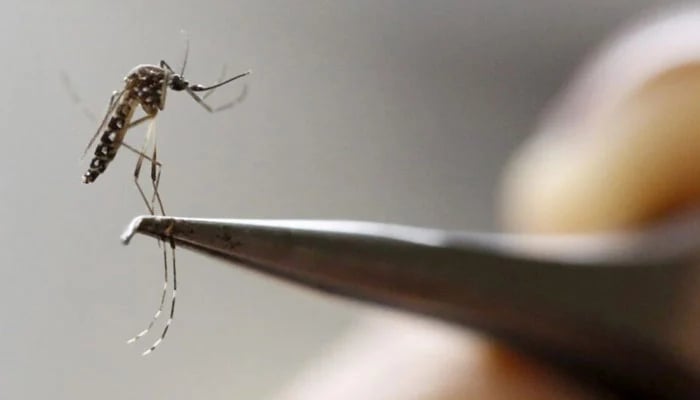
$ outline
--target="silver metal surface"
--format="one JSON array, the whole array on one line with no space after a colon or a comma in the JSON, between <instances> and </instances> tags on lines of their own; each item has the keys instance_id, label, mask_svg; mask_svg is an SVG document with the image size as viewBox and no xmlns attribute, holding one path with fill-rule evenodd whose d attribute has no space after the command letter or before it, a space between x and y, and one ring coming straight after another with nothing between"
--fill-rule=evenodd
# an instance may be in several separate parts
<instances>
[{"instance_id":1,"label":"silver metal surface","mask_svg":"<svg viewBox=\"0 0 700 400\"><path fill-rule=\"evenodd\" d=\"M541 237L447 231L374 223L337 221L202 219L167 217L136 217L122 238L126 244L136 232L160 238L171 237L175 244L237 264L327 292L432 316L483 331L521 349L540 356L592 383L610 387L627 398L700 398L700 346L694 338L700 339L700 308L692 295L700 290L700 271L696 261L700 251L700 217L695 213L644 231L597 236L559 236Z\"/></svg>"}]
</instances>

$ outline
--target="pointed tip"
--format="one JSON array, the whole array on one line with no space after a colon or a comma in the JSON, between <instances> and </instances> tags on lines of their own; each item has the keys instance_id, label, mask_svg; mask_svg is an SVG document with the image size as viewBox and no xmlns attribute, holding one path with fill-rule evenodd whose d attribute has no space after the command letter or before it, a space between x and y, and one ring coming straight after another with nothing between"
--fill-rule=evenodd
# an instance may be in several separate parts
<instances>
[{"instance_id":1,"label":"pointed tip","mask_svg":"<svg viewBox=\"0 0 700 400\"><path fill-rule=\"evenodd\" d=\"M125 342L128 344L132 344L137 340L135 339L137 338L133 337Z\"/></svg>"},{"instance_id":2,"label":"pointed tip","mask_svg":"<svg viewBox=\"0 0 700 400\"><path fill-rule=\"evenodd\" d=\"M124 245L128 245L130 241L135 234L142 222L145 216L140 216L133 219L128 226L124 232L121 236L121 240Z\"/></svg>"},{"instance_id":3,"label":"pointed tip","mask_svg":"<svg viewBox=\"0 0 700 400\"><path fill-rule=\"evenodd\" d=\"M149 215L143 215L135 218L131 221L120 237L121 240L124 245L128 245L133 236L137 233L142 233L153 237L159 240L163 240L164 237L169 237L173 225L177 219L172 217Z\"/></svg>"},{"instance_id":4,"label":"pointed tip","mask_svg":"<svg viewBox=\"0 0 700 400\"><path fill-rule=\"evenodd\" d=\"M141 356L145 356L144 357L153 352L153 349L151 348L147 350L142 353Z\"/></svg>"}]
</instances>

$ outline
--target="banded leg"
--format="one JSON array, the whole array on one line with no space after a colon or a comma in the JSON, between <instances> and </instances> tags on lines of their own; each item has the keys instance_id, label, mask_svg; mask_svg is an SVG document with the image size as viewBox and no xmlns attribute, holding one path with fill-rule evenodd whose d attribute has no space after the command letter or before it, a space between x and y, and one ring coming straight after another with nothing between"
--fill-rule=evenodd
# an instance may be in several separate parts
<instances>
[{"instance_id":1,"label":"banded leg","mask_svg":"<svg viewBox=\"0 0 700 400\"><path fill-rule=\"evenodd\" d=\"M139 155L136 168L134 174L137 187L149 211L154 215L154 199L157 199L162 214L165 215L163 204L157 191L162 164L157 161L157 157L155 141L154 119L149 126L142 151L138 151L125 143L121 144ZM146 328L127 341L128 345L134 343L142 337L148 334L163 311L168 287L168 266L167 247L162 245L163 253L164 283L160 302L158 308ZM151 178L154 189L154 195L149 203L138 181L141 166L144 159L147 159L151 164ZM148 116L145 116L131 124L130 127L153 118ZM149 157L145 154L151 143L153 146L153 156ZM176 287L175 274L175 270L173 270L174 291ZM173 267L175 254L172 247ZM171 314L168 321L172 321L173 313L171 309ZM158 242L160 247L160 239ZM175 291L172 295L175 296Z\"/></svg>"},{"instance_id":2,"label":"banded leg","mask_svg":"<svg viewBox=\"0 0 700 400\"><path fill-rule=\"evenodd\" d=\"M155 323L161 314L163 310L164 305L167 292L168 284L168 271L167 250L166 246L162 246L163 252L164 285L159 306L157 310L146 328L133 337L127 340L127 344L131 344L135 342L148 333Z\"/></svg>"},{"instance_id":3,"label":"banded leg","mask_svg":"<svg viewBox=\"0 0 700 400\"><path fill-rule=\"evenodd\" d=\"M166 335L173 321L176 301L177 289L177 272L176 268L175 245L173 240L171 236L170 241L170 245L172 253L173 281L173 287L170 310L170 313L160 337L153 343L151 347L142 353L143 357L147 355L154 351L162 342Z\"/></svg>"}]
</instances>

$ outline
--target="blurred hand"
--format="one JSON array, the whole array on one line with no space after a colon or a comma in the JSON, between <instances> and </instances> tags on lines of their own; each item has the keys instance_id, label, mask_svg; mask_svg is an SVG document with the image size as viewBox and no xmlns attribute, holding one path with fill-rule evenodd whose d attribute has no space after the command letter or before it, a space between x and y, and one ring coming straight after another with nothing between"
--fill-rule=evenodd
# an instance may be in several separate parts
<instances>
[{"instance_id":1,"label":"blurred hand","mask_svg":"<svg viewBox=\"0 0 700 400\"><path fill-rule=\"evenodd\" d=\"M505 173L502 203L505 226L512 231L544 233L583 232L636 228L696 203L700 197L700 34L700 10L687 10L638 24L602 49L547 111L535 135L514 158ZM605 397L530 359L493 345L487 340L435 322L386 312L370 317L327 352L279 396L280 400L327 400L360 399L364 400L531 399L584 399Z\"/></svg>"}]
</instances>

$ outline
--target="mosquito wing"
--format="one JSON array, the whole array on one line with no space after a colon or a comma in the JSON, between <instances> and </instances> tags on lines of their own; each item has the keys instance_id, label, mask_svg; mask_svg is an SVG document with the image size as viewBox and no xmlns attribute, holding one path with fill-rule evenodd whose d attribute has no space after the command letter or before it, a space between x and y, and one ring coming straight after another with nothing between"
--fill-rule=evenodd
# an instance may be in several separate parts
<instances>
[{"instance_id":1,"label":"mosquito wing","mask_svg":"<svg viewBox=\"0 0 700 400\"><path fill-rule=\"evenodd\" d=\"M121 99L124 94L124 91L120 91L114 93L111 98L109 105L106 111L102 120L93 136L91 138L84 150L80 160L82 160L88 152L103 129L110 116L114 110L117 105L119 104Z\"/></svg>"}]
</instances>

